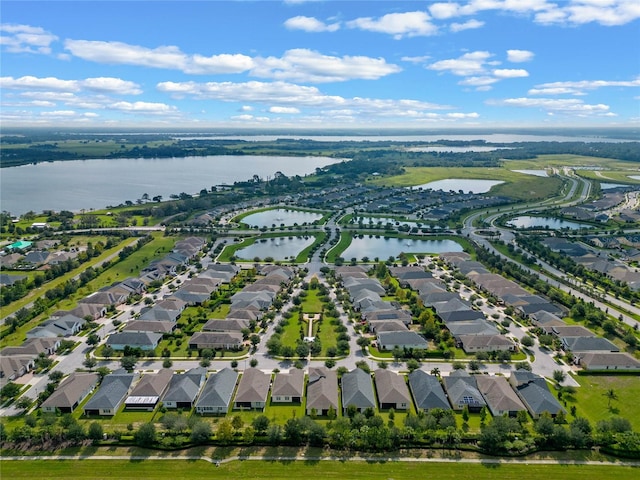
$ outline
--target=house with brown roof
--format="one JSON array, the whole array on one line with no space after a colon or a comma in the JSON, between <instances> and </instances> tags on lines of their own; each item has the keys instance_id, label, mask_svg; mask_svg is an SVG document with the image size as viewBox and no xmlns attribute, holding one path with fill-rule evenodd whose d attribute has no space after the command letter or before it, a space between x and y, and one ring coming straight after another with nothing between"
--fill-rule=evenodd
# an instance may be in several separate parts
<instances>
[{"instance_id":1,"label":"house with brown roof","mask_svg":"<svg viewBox=\"0 0 640 480\"><path fill-rule=\"evenodd\" d=\"M234 408L239 409L246 408L264 410L266 403L271 381L271 375L263 372L255 368L250 368L245 370L240 380L234 402Z\"/></svg>"},{"instance_id":2,"label":"house with brown roof","mask_svg":"<svg viewBox=\"0 0 640 480\"><path fill-rule=\"evenodd\" d=\"M306 414L324 416L331 410L337 414L339 406L338 393L338 382L336 372L325 367L310 367L307 388L307 393Z\"/></svg>"},{"instance_id":3,"label":"house with brown roof","mask_svg":"<svg viewBox=\"0 0 640 480\"><path fill-rule=\"evenodd\" d=\"M150 373L144 374L126 399L125 404L125 409L153 411L160 399L167 389L173 375L172 369L163 369L156 373Z\"/></svg>"},{"instance_id":4,"label":"house with brown roof","mask_svg":"<svg viewBox=\"0 0 640 480\"><path fill-rule=\"evenodd\" d=\"M490 411L493 416L502 416L506 414L511 417L515 417L518 411L526 411L526 408L505 377L498 376L478 375L476 378L477 386L485 400Z\"/></svg>"},{"instance_id":5,"label":"house with brown roof","mask_svg":"<svg viewBox=\"0 0 640 480\"><path fill-rule=\"evenodd\" d=\"M54 413L58 411L62 413L71 413L95 388L100 377L95 373L89 373L73 372L63 380L53 393L42 403L41 408L43 412L49 412Z\"/></svg>"},{"instance_id":6,"label":"house with brown roof","mask_svg":"<svg viewBox=\"0 0 640 480\"><path fill-rule=\"evenodd\" d=\"M287 373L278 372L273 383L271 401L278 403L301 403L304 392L304 371L300 369L294 368Z\"/></svg>"},{"instance_id":7,"label":"house with brown roof","mask_svg":"<svg viewBox=\"0 0 640 480\"><path fill-rule=\"evenodd\" d=\"M621 352L585 352L576 357L576 363L584 368L584 370L640 370L640 361L627 353Z\"/></svg>"},{"instance_id":8,"label":"house with brown roof","mask_svg":"<svg viewBox=\"0 0 640 480\"><path fill-rule=\"evenodd\" d=\"M374 373L374 381L377 394L378 404L381 410L393 409L398 410L408 410L411 406L411 396L404 376L385 369L377 369Z\"/></svg>"}]
</instances>

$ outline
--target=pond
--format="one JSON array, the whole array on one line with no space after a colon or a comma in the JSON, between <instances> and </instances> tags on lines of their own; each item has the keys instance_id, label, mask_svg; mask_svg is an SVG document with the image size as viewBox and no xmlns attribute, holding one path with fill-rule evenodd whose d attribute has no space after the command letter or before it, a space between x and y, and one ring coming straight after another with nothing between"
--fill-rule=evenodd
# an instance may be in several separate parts
<instances>
[{"instance_id":1,"label":"pond","mask_svg":"<svg viewBox=\"0 0 640 480\"><path fill-rule=\"evenodd\" d=\"M549 176L546 170L541 170L543 169L537 170L533 169L527 170L529 169L526 169L522 170L513 170L514 172L537 176L542 177L547 177Z\"/></svg>"},{"instance_id":2,"label":"pond","mask_svg":"<svg viewBox=\"0 0 640 480\"><path fill-rule=\"evenodd\" d=\"M603 182L601 183L600 184L600 188L603 190L608 189L612 189L622 187L627 187L630 185L621 184L609 183Z\"/></svg>"},{"instance_id":3,"label":"pond","mask_svg":"<svg viewBox=\"0 0 640 480\"><path fill-rule=\"evenodd\" d=\"M249 225L253 227L271 227L275 225L277 227L282 225L287 226L311 224L315 221L320 220L323 216L322 214L298 210L280 209L273 209L254 213L243 218L241 222Z\"/></svg>"},{"instance_id":4,"label":"pond","mask_svg":"<svg viewBox=\"0 0 640 480\"><path fill-rule=\"evenodd\" d=\"M571 229L571 230L583 228L593 228L591 225L579 223L551 217L519 216L508 221L507 224L516 228L527 228L536 227L545 228L547 227L552 230Z\"/></svg>"},{"instance_id":5,"label":"pond","mask_svg":"<svg viewBox=\"0 0 640 480\"><path fill-rule=\"evenodd\" d=\"M424 189L441 190L446 192L451 191L457 192L461 190L466 193L486 193L494 186L504 183L503 181L478 179L442 179L444 180L433 181L425 184L412 187L414 189L420 188Z\"/></svg>"},{"instance_id":6,"label":"pond","mask_svg":"<svg viewBox=\"0 0 640 480\"><path fill-rule=\"evenodd\" d=\"M363 226L375 225L376 227L379 223L383 228L389 223L395 226L398 225L406 225L410 227L414 227L417 226L417 222L412 221L400 220L389 217L366 217L354 216L352 220L351 225L359 225L361 222Z\"/></svg>"},{"instance_id":7,"label":"pond","mask_svg":"<svg viewBox=\"0 0 640 480\"><path fill-rule=\"evenodd\" d=\"M422 253L426 254L433 253L456 252L462 252L463 248L460 244L452 240L417 240L394 238L387 238L366 235L361 238L359 237L353 238L351 243L347 249L342 253L342 257L349 260L353 258L360 259L367 257L372 260L376 258L385 260L392 256L396 257L401 253Z\"/></svg>"},{"instance_id":8,"label":"pond","mask_svg":"<svg viewBox=\"0 0 640 480\"><path fill-rule=\"evenodd\" d=\"M279 237L256 240L253 244L236 251L235 256L242 259L248 260L252 260L257 257L263 259L270 257L276 260L294 260L300 252L315 242L315 237L311 236L292 236L290 237Z\"/></svg>"}]
</instances>

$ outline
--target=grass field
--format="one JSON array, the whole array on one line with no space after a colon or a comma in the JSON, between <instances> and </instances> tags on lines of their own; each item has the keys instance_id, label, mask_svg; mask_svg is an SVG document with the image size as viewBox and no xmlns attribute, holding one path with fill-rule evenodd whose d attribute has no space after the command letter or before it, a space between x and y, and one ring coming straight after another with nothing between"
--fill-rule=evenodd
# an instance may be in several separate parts
<instances>
[{"instance_id":1,"label":"grass field","mask_svg":"<svg viewBox=\"0 0 640 480\"><path fill-rule=\"evenodd\" d=\"M607 170L601 171L581 170L577 171L577 174L582 177L601 182L608 183L640 184L640 180L630 178L630 175L636 176L640 175L639 170L633 169L635 170Z\"/></svg>"},{"instance_id":2,"label":"grass field","mask_svg":"<svg viewBox=\"0 0 640 480\"><path fill-rule=\"evenodd\" d=\"M614 415L622 416L630 421L635 432L640 430L640 405L638 401L640 394L640 378L632 375L616 376L585 375L575 377L581 386L575 395L577 414L588 419L593 423L603 419L607 419ZM604 394L608 389L613 389L618 399L611 402L611 408L609 408L607 399ZM568 400L568 407L575 403Z\"/></svg>"},{"instance_id":3,"label":"grass field","mask_svg":"<svg viewBox=\"0 0 640 480\"><path fill-rule=\"evenodd\" d=\"M562 167L563 166L597 166L615 169L616 168L624 169L629 168L633 168L637 169L637 164L633 162L626 162L614 159L578 155L568 154L554 154L550 155L539 155L536 159L528 160L510 160L503 163L504 168L511 170L520 169L539 169L548 166Z\"/></svg>"},{"instance_id":4,"label":"grass field","mask_svg":"<svg viewBox=\"0 0 640 480\"><path fill-rule=\"evenodd\" d=\"M491 192L497 195L504 195L512 198L529 200L548 197L557 194L560 190L562 182L559 178L555 177L546 178L523 174L504 168L475 168L455 167L451 168L437 167L407 167L404 174L378 180L386 185L399 186L415 186L438 180L455 178L466 179L478 179L499 180L506 183L492 187Z\"/></svg>"},{"instance_id":5,"label":"grass field","mask_svg":"<svg viewBox=\"0 0 640 480\"><path fill-rule=\"evenodd\" d=\"M52 461L33 460L27 461L3 461L0 466L3 478L24 479L96 480L110 478L138 480L205 478L243 478L255 480L270 479L306 480L310 478L335 479L397 480L422 478L453 479L458 480L483 478L488 479L498 478L502 480L547 480L552 477L570 480L605 479L615 475L617 480L636 479L638 473L637 468L627 467L568 465L547 465L533 464L523 465L501 464L372 462L349 461L346 457L344 461L236 461L216 466L205 461L101 460L72 461L68 460Z\"/></svg>"}]
</instances>

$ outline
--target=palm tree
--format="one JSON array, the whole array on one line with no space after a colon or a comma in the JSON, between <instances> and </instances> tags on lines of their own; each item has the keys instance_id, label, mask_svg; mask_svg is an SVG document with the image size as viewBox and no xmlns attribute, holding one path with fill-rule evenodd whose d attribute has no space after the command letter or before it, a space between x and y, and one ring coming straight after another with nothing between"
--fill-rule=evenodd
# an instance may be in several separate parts
<instances>
[{"instance_id":1,"label":"palm tree","mask_svg":"<svg viewBox=\"0 0 640 480\"><path fill-rule=\"evenodd\" d=\"M611 408L611 401L614 400L618 400L617 394L613 388L609 388L603 395L607 398L608 402L608 408Z\"/></svg>"},{"instance_id":2,"label":"palm tree","mask_svg":"<svg viewBox=\"0 0 640 480\"><path fill-rule=\"evenodd\" d=\"M436 367L432 369L430 373L435 376L438 377L440 376L440 369L437 367Z\"/></svg>"}]
</instances>

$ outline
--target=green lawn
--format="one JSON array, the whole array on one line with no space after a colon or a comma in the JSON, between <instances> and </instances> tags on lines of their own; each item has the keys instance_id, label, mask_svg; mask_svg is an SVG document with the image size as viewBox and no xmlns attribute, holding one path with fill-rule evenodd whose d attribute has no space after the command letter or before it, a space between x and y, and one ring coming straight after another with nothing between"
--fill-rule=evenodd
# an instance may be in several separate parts
<instances>
[{"instance_id":1,"label":"green lawn","mask_svg":"<svg viewBox=\"0 0 640 480\"><path fill-rule=\"evenodd\" d=\"M320 297L318 289L306 289L307 296L303 298L302 307L303 313L308 314L316 314L322 312L322 302L319 297Z\"/></svg>"},{"instance_id":2,"label":"green lawn","mask_svg":"<svg viewBox=\"0 0 640 480\"><path fill-rule=\"evenodd\" d=\"M539 155L536 159L530 160L511 160L502 162L504 167L511 170L520 169L540 169L549 166L597 166L609 168L617 168L621 169L638 167L634 162L626 162L614 159L568 154L551 154L549 155Z\"/></svg>"},{"instance_id":3,"label":"green lawn","mask_svg":"<svg viewBox=\"0 0 640 480\"><path fill-rule=\"evenodd\" d=\"M589 375L581 375L573 377L582 385L576 389L575 402L577 409L577 414L585 417L593 423L617 415L624 417L630 421L635 431L640 431L640 404L638 400L640 396L640 378L632 375L611 376ZM618 399L611 402L611 408L608 407L608 401L604 394L608 389L613 389ZM575 403L568 400L568 408Z\"/></svg>"},{"instance_id":4,"label":"green lawn","mask_svg":"<svg viewBox=\"0 0 640 480\"><path fill-rule=\"evenodd\" d=\"M193 478L245 478L255 480L283 478L290 480L307 480L311 478L333 479L400 480L405 479L430 478L459 480L484 478L489 479L498 478L502 480L547 480L551 478L560 478L564 480L583 480L608 478L613 475L619 480L637 479L638 470L631 467L564 465L548 465L530 464L526 465L449 463L421 463L373 462L350 461L346 456L344 461L237 461L223 464L218 467L205 461L100 460L82 461L73 460L47 461L40 460L22 461L3 461L1 465L2 477L16 480L37 478L55 480L59 479L92 480L115 478L122 480L149 480Z\"/></svg>"}]
</instances>

